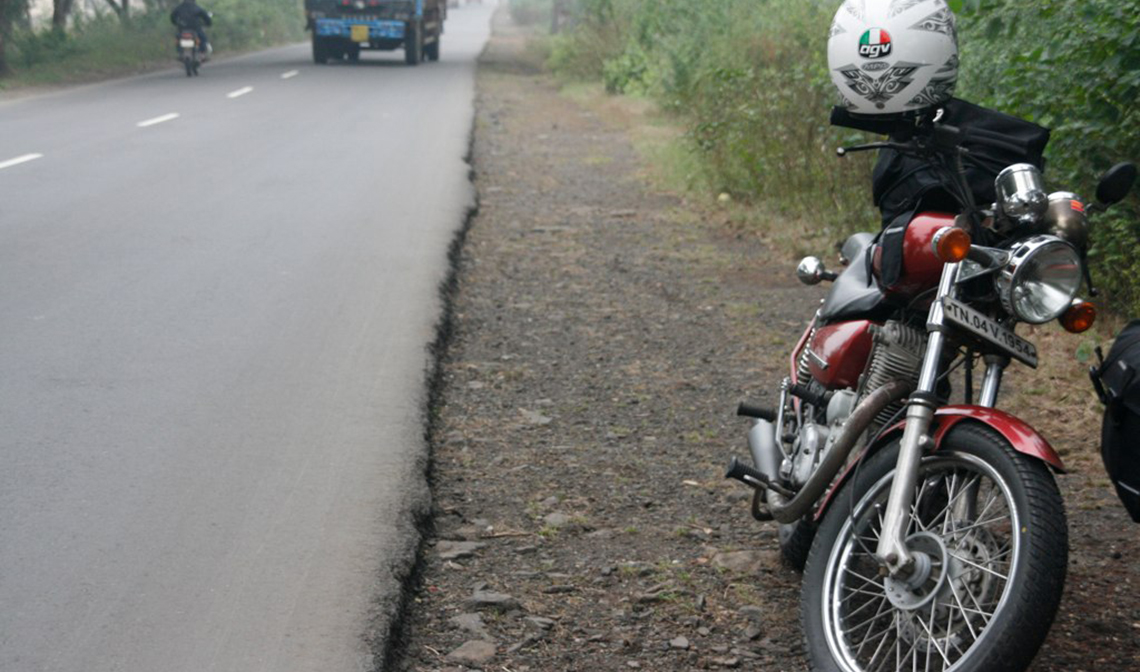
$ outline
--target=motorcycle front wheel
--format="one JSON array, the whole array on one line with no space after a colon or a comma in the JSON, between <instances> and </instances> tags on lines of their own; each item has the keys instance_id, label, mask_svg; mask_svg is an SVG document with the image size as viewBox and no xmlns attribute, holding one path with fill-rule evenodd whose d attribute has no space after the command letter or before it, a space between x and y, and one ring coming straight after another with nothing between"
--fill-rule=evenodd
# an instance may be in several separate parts
<instances>
[{"instance_id":1,"label":"motorcycle front wheel","mask_svg":"<svg viewBox=\"0 0 1140 672\"><path fill-rule=\"evenodd\" d=\"M1001 436L982 425L960 425L947 434L939 451L922 460L905 538L917 561L909 577L882 577L875 553L898 453L897 445L872 457L832 502L814 541L803 580L802 615L807 647L816 672L858 672L916 670L939 672L1023 671L1030 664L1050 628L1061 598L1067 564L1067 531L1062 500L1052 476L1045 464L1016 452Z\"/></svg>"}]
</instances>

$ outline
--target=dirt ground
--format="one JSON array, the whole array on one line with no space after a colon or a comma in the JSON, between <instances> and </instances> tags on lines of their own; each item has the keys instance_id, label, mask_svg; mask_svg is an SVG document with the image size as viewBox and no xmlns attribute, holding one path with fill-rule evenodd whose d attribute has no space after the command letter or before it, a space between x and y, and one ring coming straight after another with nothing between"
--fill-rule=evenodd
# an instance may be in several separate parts
<instances>
[{"instance_id":1,"label":"dirt ground","mask_svg":"<svg viewBox=\"0 0 1140 672\"><path fill-rule=\"evenodd\" d=\"M629 142L632 119L569 100L527 55L524 36L499 14L495 37L482 62L473 158L481 204L464 248L454 315L456 332L446 358L434 449L435 536L427 547L422 586L412 604L403 670L430 671L477 669L502 671L751 669L769 671L806 669L798 615L800 575L780 563L774 529L751 521L746 489L722 478L730 454L746 455L746 422L734 417L735 403L746 398L764 403L784 373L787 355L824 290L802 287L794 278L794 262L715 215L648 186L645 163ZM1060 478L1070 516L1072 547L1068 587L1061 612L1034 671L1140 670L1140 531L1113 500L1083 426L1097 418L1074 364L1018 382L1015 411L1047 430L1076 471ZM1045 352L1062 352L1072 344L1041 331ZM1081 408L1077 421L1063 415L1067 403Z\"/></svg>"}]
</instances>

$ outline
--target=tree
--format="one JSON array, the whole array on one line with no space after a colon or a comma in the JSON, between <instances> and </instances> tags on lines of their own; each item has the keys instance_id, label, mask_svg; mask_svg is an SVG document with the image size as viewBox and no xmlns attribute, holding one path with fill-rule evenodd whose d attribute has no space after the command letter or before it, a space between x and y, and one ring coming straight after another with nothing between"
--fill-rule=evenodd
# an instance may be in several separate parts
<instances>
[{"instance_id":1,"label":"tree","mask_svg":"<svg viewBox=\"0 0 1140 672\"><path fill-rule=\"evenodd\" d=\"M67 21L74 4L74 0L53 0L53 6L52 25L53 29L59 32L63 32L66 28Z\"/></svg>"},{"instance_id":2,"label":"tree","mask_svg":"<svg viewBox=\"0 0 1140 672\"><path fill-rule=\"evenodd\" d=\"M11 71L7 61L6 53L14 25L17 21L27 18L28 0L0 0L0 77L7 74Z\"/></svg>"},{"instance_id":3,"label":"tree","mask_svg":"<svg viewBox=\"0 0 1140 672\"><path fill-rule=\"evenodd\" d=\"M106 0L121 21L125 22L129 20L130 16L129 4L129 0Z\"/></svg>"}]
</instances>

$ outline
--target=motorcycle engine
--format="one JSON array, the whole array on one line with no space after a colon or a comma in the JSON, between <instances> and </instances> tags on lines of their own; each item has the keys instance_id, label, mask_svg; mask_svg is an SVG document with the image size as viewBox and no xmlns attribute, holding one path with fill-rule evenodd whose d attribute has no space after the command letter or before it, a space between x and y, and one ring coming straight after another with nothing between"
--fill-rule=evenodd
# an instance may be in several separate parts
<instances>
[{"instance_id":1,"label":"motorcycle engine","mask_svg":"<svg viewBox=\"0 0 1140 672\"><path fill-rule=\"evenodd\" d=\"M833 437L838 437L839 429L862 399L864 395L893 380L917 381L926 344L925 333L896 321L889 321L881 327L874 327L874 344L865 372L860 378L859 390L848 389L831 392L826 409L810 409L793 442L791 456L782 466L781 475L795 487L802 487L812 475L831 447ZM871 437L905 405L905 401L900 401L883 410L869 426L868 431ZM801 366L800 381L811 378L805 366Z\"/></svg>"},{"instance_id":2,"label":"motorcycle engine","mask_svg":"<svg viewBox=\"0 0 1140 672\"><path fill-rule=\"evenodd\" d=\"M842 390L832 394L824 416L825 423L807 422L802 425L793 445L792 459L785 463L785 477L796 487L802 487L807 481L830 449L832 436L838 436L838 430L854 408L857 396L854 390Z\"/></svg>"}]
</instances>

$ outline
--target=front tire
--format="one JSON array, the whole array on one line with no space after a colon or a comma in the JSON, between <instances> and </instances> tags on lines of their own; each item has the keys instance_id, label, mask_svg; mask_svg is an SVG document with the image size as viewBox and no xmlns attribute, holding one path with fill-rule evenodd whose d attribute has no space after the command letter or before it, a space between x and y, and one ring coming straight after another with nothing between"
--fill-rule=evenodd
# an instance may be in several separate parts
<instances>
[{"instance_id":1,"label":"front tire","mask_svg":"<svg viewBox=\"0 0 1140 672\"><path fill-rule=\"evenodd\" d=\"M329 52L327 47L322 39L314 35L312 38L312 57L315 64L320 65L326 64L329 59Z\"/></svg>"},{"instance_id":2,"label":"front tire","mask_svg":"<svg viewBox=\"0 0 1140 672\"><path fill-rule=\"evenodd\" d=\"M418 65L423 60L424 48L422 26L417 23L409 23L405 40L405 60L407 65L412 66Z\"/></svg>"},{"instance_id":3,"label":"front tire","mask_svg":"<svg viewBox=\"0 0 1140 672\"><path fill-rule=\"evenodd\" d=\"M843 487L823 520L811 550L803 580L802 613L805 638L814 671L821 672L867 672L871 670L927 670L938 672L1022 671L1027 667L1045 639L1059 605L1066 573L1068 544L1063 504L1055 482L1044 463L1016 452L998 433L980 425L962 424L947 434L939 451L922 459L907 534L909 549L926 558L912 583L879 576L879 562L873 558L898 452L897 446L880 452L861 467L856 479Z\"/></svg>"}]
</instances>

